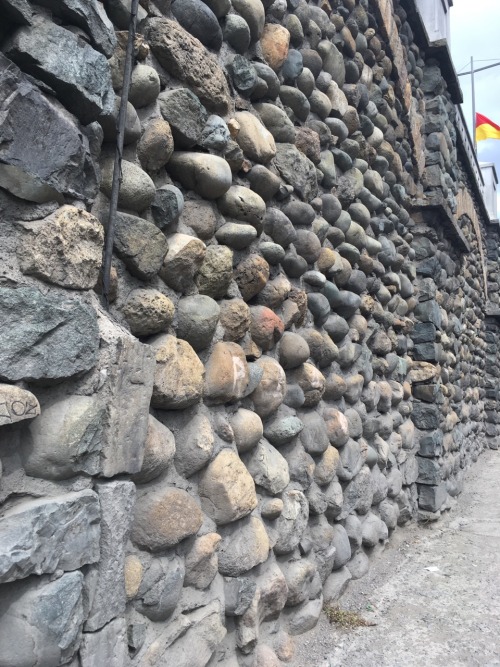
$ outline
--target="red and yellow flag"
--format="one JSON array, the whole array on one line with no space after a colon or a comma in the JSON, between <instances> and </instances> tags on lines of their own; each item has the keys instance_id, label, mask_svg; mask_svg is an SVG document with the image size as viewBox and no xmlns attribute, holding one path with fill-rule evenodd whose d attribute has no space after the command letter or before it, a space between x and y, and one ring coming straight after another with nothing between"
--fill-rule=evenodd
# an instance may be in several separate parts
<instances>
[{"instance_id":1,"label":"red and yellow flag","mask_svg":"<svg viewBox=\"0 0 500 667\"><path fill-rule=\"evenodd\" d=\"M482 114L476 113L476 142L487 139L500 139L500 126L496 124Z\"/></svg>"}]
</instances>

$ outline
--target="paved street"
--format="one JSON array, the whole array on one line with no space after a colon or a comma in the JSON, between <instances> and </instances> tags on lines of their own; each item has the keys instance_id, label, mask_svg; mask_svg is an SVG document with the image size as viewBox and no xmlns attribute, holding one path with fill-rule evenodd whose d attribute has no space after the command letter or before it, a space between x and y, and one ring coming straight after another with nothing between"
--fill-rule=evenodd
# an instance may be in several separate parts
<instances>
[{"instance_id":1,"label":"paved street","mask_svg":"<svg viewBox=\"0 0 500 667\"><path fill-rule=\"evenodd\" d=\"M492 666L500 663L500 452L486 451L468 474L464 491L455 507L437 523L398 530L389 546L375 558L369 574L364 578L353 583L340 602L340 608L356 611L377 625L344 631L337 630L323 618L314 632L298 642L294 667L425 667Z\"/></svg>"}]
</instances>

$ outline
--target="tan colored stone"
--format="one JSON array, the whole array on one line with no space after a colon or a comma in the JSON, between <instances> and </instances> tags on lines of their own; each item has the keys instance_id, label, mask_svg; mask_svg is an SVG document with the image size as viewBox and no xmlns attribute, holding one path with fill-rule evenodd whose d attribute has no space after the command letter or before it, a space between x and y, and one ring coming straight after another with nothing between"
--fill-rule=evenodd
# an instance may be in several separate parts
<instances>
[{"instance_id":1,"label":"tan colored stone","mask_svg":"<svg viewBox=\"0 0 500 667\"><path fill-rule=\"evenodd\" d=\"M143 572L143 567L139 558L134 555L128 555L125 560L124 571L125 589L127 600L130 600L134 598L138 592L142 580Z\"/></svg>"},{"instance_id":2,"label":"tan colored stone","mask_svg":"<svg viewBox=\"0 0 500 667\"><path fill-rule=\"evenodd\" d=\"M325 388L325 379L322 373L316 367L309 363L305 363L296 369L290 372L288 379L290 383L299 385L304 392L305 398L304 407L311 407L318 404L324 394Z\"/></svg>"},{"instance_id":3,"label":"tan colored stone","mask_svg":"<svg viewBox=\"0 0 500 667\"><path fill-rule=\"evenodd\" d=\"M233 253L231 249L223 245L213 246L207 248L205 259L200 267L199 272L196 278L196 282L200 293L207 295L215 299L220 299L225 296L232 278L233 272Z\"/></svg>"},{"instance_id":4,"label":"tan colored stone","mask_svg":"<svg viewBox=\"0 0 500 667\"><path fill-rule=\"evenodd\" d=\"M286 378L284 370L277 361L267 356L263 356L254 363L263 370L263 375L259 384L251 395L256 413L262 418L266 418L276 411L283 401L286 391Z\"/></svg>"},{"instance_id":5,"label":"tan colored stone","mask_svg":"<svg viewBox=\"0 0 500 667\"><path fill-rule=\"evenodd\" d=\"M314 481L320 486L329 484L335 476L340 457L337 449L330 445L320 457L316 463L314 474Z\"/></svg>"},{"instance_id":6,"label":"tan colored stone","mask_svg":"<svg viewBox=\"0 0 500 667\"><path fill-rule=\"evenodd\" d=\"M168 122L161 118L154 118L146 127L137 146L137 153L143 169L148 172L155 172L165 166L172 155L174 148L174 142L170 126Z\"/></svg>"},{"instance_id":7,"label":"tan colored stone","mask_svg":"<svg viewBox=\"0 0 500 667\"><path fill-rule=\"evenodd\" d=\"M327 408L323 414L326 424L330 443L337 448L342 446L349 440L349 424L347 418L338 410L334 408Z\"/></svg>"},{"instance_id":8,"label":"tan colored stone","mask_svg":"<svg viewBox=\"0 0 500 667\"><path fill-rule=\"evenodd\" d=\"M339 257L338 253L333 250L329 248L322 248L316 264L319 271L327 273L329 269L333 267L335 263L338 261Z\"/></svg>"},{"instance_id":9,"label":"tan colored stone","mask_svg":"<svg viewBox=\"0 0 500 667\"><path fill-rule=\"evenodd\" d=\"M198 402L202 394L204 369L202 363L191 346L187 342L167 334L160 334L150 343L156 354L156 366L153 393L151 402L154 407L165 409L182 409Z\"/></svg>"},{"instance_id":10,"label":"tan colored stone","mask_svg":"<svg viewBox=\"0 0 500 667\"><path fill-rule=\"evenodd\" d=\"M184 584L201 590L208 587L217 573L218 566L217 550L222 537L216 533L209 533L196 539L192 548L186 556L185 565L185 573Z\"/></svg>"},{"instance_id":11,"label":"tan colored stone","mask_svg":"<svg viewBox=\"0 0 500 667\"><path fill-rule=\"evenodd\" d=\"M148 416L148 428L142 465L140 472L135 474L132 478L135 483L146 483L156 478L164 472L173 459L175 454L175 440L173 435L169 429L151 415Z\"/></svg>"},{"instance_id":12,"label":"tan colored stone","mask_svg":"<svg viewBox=\"0 0 500 667\"><path fill-rule=\"evenodd\" d=\"M199 239L185 234L178 233L168 237L168 243L169 249L159 273L162 280L171 288L184 293L193 290L193 280L205 257L206 247L204 243Z\"/></svg>"},{"instance_id":13,"label":"tan colored stone","mask_svg":"<svg viewBox=\"0 0 500 667\"><path fill-rule=\"evenodd\" d=\"M287 58L290 39L290 33L286 28L278 24L265 24L264 31L261 40L261 44L264 57L267 63L274 71L278 71L282 66Z\"/></svg>"},{"instance_id":14,"label":"tan colored stone","mask_svg":"<svg viewBox=\"0 0 500 667\"><path fill-rule=\"evenodd\" d=\"M139 289L131 291L123 308L123 312L132 333L137 336L147 336L156 334L166 330L170 325L174 317L175 309L173 302L167 297L159 291L154 289Z\"/></svg>"},{"instance_id":15,"label":"tan colored stone","mask_svg":"<svg viewBox=\"0 0 500 667\"><path fill-rule=\"evenodd\" d=\"M257 295L263 288L266 284L269 278L269 265L264 258L258 255L252 254L242 261L237 267L234 272L234 276L240 290L243 299L247 301Z\"/></svg>"},{"instance_id":16,"label":"tan colored stone","mask_svg":"<svg viewBox=\"0 0 500 667\"><path fill-rule=\"evenodd\" d=\"M26 222L21 224L27 233L21 238L17 251L21 269L24 273L63 287L74 289L92 289L96 284L101 266L104 237L103 227L97 218L83 210L68 205L62 207L42 221Z\"/></svg>"},{"instance_id":17,"label":"tan colored stone","mask_svg":"<svg viewBox=\"0 0 500 667\"><path fill-rule=\"evenodd\" d=\"M276 154L276 148L275 141L272 135L258 118L248 111L242 111L235 114L235 119L240 129L234 138L246 156L250 159L260 163L265 164L271 160Z\"/></svg>"},{"instance_id":18,"label":"tan colored stone","mask_svg":"<svg viewBox=\"0 0 500 667\"><path fill-rule=\"evenodd\" d=\"M230 417L230 423L233 430L235 442L239 452L244 452L256 446L263 435L263 426L261 418L256 413L241 407L235 414Z\"/></svg>"},{"instance_id":19,"label":"tan colored stone","mask_svg":"<svg viewBox=\"0 0 500 667\"><path fill-rule=\"evenodd\" d=\"M35 395L28 391L14 385L0 384L0 426L2 426L37 417L40 413L40 405Z\"/></svg>"},{"instance_id":20,"label":"tan colored stone","mask_svg":"<svg viewBox=\"0 0 500 667\"><path fill-rule=\"evenodd\" d=\"M186 31L175 21L162 18L152 18L147 21L145 33L150 46L154 54L162 66L172 75L189 86L207 108L224 115L228 113L231 103L229 89L222 69L217 61L201 43Z\"/></svg>"},{"instance_id":21,"label":"tan colored stone","mask_svg":"<svg viewBox=\"0 0 500 667\"><path fill-rule=\"evenodd\" d=\"M197 503L186 491L171 487L167 487L146 492L137 499L131 537L136 544L154 552L163 550L174 546L186 538L197 533L203 522L203 514Z\"/></svg>"},{"instance_id":22,"label":"tan colored stone","mask_svg":"<svg viewBox=\"0 0 500 667\"><path fill-rule=\"evenodd\" d=\"M423 382L439 377L440 373L440 367L428 362L417 362L413 362L412 367L408 374L408 380L413 383L418 382Z\"/></svg>"},{"instance_id":23,"label":"tan colored stone","mask_svg":"<svg viewBox=\"0 0 500 667\"><path fill-rule=\"evenodd\" d=\"M245 355L242 349L238 344L230 342L218 342L214 347L205 368L204 398L212 403L221 403L232 402L243 397L249 380L249 373Z\"/></svg>"},{"instance_id":24,"label":"tan colored stone","mask_svg":"<svg viewBox=\"0 0 500 667\"><path fill-rule=\"evenodd\" d=\"M211 462L202 476L199 485L199 493L204 511L219 524L229 523L248 515L257 505L257 500L254 481L241 460L233 450L225 449Z\"/></svg>"},{"instance_id":25,"label":"tan colored stone","mask_svg":"<svg viewBox=\"0 0 500 667\"><path fill-rule=\"evenodd\" d=\"M242 299L235 299L230 301L225 301L221 304L220 321L225 330L224 340L238 341L244 337L250 326L250 310L247 304Z\"/></svg>"}]
</instances>

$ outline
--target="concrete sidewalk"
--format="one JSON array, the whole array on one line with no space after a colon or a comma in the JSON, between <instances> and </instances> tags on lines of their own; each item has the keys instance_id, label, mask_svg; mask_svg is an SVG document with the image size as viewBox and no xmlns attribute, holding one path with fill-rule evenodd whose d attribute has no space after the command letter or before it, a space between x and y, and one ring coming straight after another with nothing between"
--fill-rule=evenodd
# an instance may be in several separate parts
<instances>
[{"instance_id":1,"label":"concrete sidewalk","mask_svg":"<svg viewBox=\"0 0 500 667\"><path fill-rule=\"evenodd\" d=\"M338 605L343 609L354 610L377 625L346 631L338 630L323 617L315 630L302 640L298 640L293 667L439 667L471 666L486 667L500 664L500 452L487 450L468 473L464 490L455 508L438 522L427 526L415 525L397 531L388 547L373 559L370 571L365 578L352 583Z\"/></svg>"}]
</instances>

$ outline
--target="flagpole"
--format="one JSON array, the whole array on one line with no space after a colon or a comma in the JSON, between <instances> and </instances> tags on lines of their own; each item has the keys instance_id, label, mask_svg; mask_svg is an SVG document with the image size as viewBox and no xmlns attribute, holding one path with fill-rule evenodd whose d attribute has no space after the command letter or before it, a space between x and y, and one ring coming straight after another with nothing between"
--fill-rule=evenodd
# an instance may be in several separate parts
<instances>
[{"instance_id":1,"label":"flagpole","mask_svg":"<svg viewBox=\"0 0 500 667\"><path fill-rule=\"evenodd\" d=\"M474 69L474 65L473 56L471 56L471 82L472 104L473 137L474 145L474 149L477 155L476 129L476 116L475 93L475 88Z\"/></svg>"}]
</instances>

